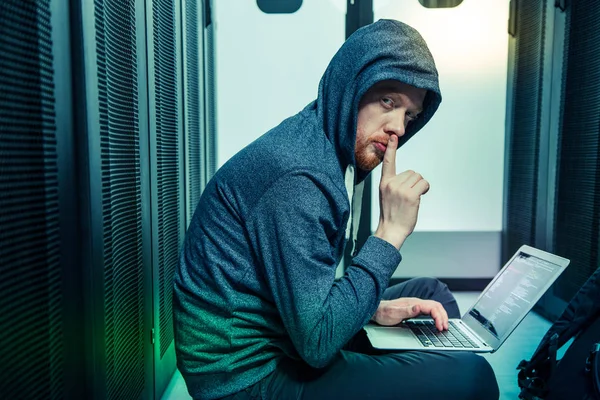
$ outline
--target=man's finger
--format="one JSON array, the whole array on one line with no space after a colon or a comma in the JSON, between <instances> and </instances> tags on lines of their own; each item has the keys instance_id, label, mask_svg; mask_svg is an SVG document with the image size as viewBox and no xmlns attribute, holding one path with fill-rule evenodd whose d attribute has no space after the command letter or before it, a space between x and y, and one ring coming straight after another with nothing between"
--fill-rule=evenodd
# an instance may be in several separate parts
<instances>
[{"instance_id":1,"label":"man's finger","mask_svg":"<svg viewBox=\"0 0 600 400\"><path fill-rule=\"evenodd\" d=\"M384 156L383 160L382 171L382 177L392 177L396 175L396 152L398 143L398 139L396 135L392 134L389 139Z\"/></svg>"},{"instance_id":2,"label":"man's finger","mask_svg":"<svg viewBox=\"0 0 600 400\"><path fill-rule=\"evenodd\" d=\"M445 323L443 319L443 316L436 310L431 313L431 316L434 320L436 328L441 332L442 331L444 331L445 327Z\"/></svg>"},{"instance_id":3,"label":"man's finger","mask_svg":"<svg viewBox=\"0 0 600 400\"><path fill-rule=\"evenodd\" d=\"M400 184L404 185L416 172L412 170L407 170L397 175L395 179L398 184Z\"/></svg>"},{"instance_id":4,"label":"man's finger","mask_svg":"<svg viewBox=\"0 0 600 400\"><path fill-rule=\"evenodd\" d=\"M447 313L444 307L442 306L441 305L441 310L444 322L444 329L447 330L449 329L449 321L448 323L449 318Z\"/></svg>"},{"instance_id":5,"label":"man's finger","mask_svg":"<svg viewBox=\"0 0 600 400\"><path fill-rule=\"evenodd\" d=\"M436 328L440 331L447 330L448 328L448 317L446 312L442 305L438 306L440 307L436 307L432 308L430 315L435 321Z\"/></svg>"},{"instance_id":6,"label":"man's finger","mask_svg":"<svg viewBox=\"0 0 600 400\"><path fill-rule=\"evenodd\" d=\"M413 187L416 191L422 195L426 194L429 191L430 187L429 182L424 179L422 179L417 182L416 183Z\"/></svg>"},{"instance_id":7,"label":"man's finger","mask_svg":"<svg viewBox=\"0 0 600 400\"><path fill-rule=\"evenodd\" d=\"M418 182L419 182L424 179L423 178L420 174L413 171L411 171L412 173L407 175L407 176L403 184L411 188L415 186Z\"/></svg>"}]
</instances>

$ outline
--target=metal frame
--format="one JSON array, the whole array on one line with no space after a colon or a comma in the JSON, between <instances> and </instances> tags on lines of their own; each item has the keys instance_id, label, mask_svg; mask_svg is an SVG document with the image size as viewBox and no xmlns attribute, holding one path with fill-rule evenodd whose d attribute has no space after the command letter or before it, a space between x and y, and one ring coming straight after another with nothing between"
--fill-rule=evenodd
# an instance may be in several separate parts
<instances>
[{"instance_id":1,"label":"metal frame","mask_svg":"<svg viewBox=\"0 0 600 400\"><path fill-rule=\"evenodd\" d=\"M547 163L548 169L547 183L548 185L548 193L552 194L556 193L557 180L558 150L558 144L561 128L561 105L563 98L563 63L565 47L566 25L566 16L564 12L559 12L554 7L553 36L553 55L551 60L552 66L552 73L550 79L550 101L548 115L548 153L550 156ZM547 196L546 213L546 223L545 245L550 252L554 250L555 195Z\"/></svg>"},{"instance_id":2,"label":"metal frame","mask_svg":"<svg viewBox=\"0 0 600 400\"><path fill-rule=\"evenodd\" d=\"M215 173L217 168L217 133L216 108L217 102L215 68L216 63L215 44L215 26L212 15L212 0L201 0L203 7L203 28L202 32L203 44L203 59L204 65L203 72L204 106L205 118L203 122L203 130L204 134L202 142L204 146L202 153L202 160L203 169L201 186L203 189ZM209 75L209 71L212 71L212 80ZM211 119L211 115L214 111L214 118Z\"/></svg>"},{"instance_id":3,"label":"metal frame","mask_svg":"<svg viewBox=\"0 0 600 400\"><path fill-rule=\"evenodd\" d=\"M511 0L510 5L511 9L516 11L510 15L509 26L509 34L510 32L510 26L514 27L513 31L508 38L508 55L506 101L505 124L505 141L504 164L503 195L503 206L502 227L500 261L501 266L505 258L509 256L508 241L506 235L508 228L508 216L509 190L510 160L511 156L510 151L512 143L513 112L514 104L513 97L515 76L516 38L512 35L518 33L515 31L517 25L516 20L517 16L515 2L518 0Z\"/></svg>"},{"instance_id":4,"label":"metal frame","mask_svg":"<svg viewBox=\"0 0 600 400\"><path fill-rule=\"evenodd\" d=\"M556 101L555 90L552 79L555 74L555 49L554 45L555 33L554 8L550 1L546 3L546 16L543 65L544 65L542 80L543 88L540 115L540 129L538 181L535 236L536 247L550 251L552 250L552 243L548 241L548 235L552 235L554 214L548 212L548 205L554 203L554 184L556 171L551 171L548 167L553 158L549 153L552 140L556 143L556 137L551 137L551 128L556 128L559 122L559 114L551 114L551 103Z\"/></svg>"},{"instance_id":5,"label":"metal frame","mask_svg":"<svg viewBox=\"0 0 600 400\"><path fill-rule=\"evenodd\" d=\"M68 0L50 0L54 70L57 154L60 238L61 238L60 256L62 271L61 277L63 292L62 308L63 312L64 374L67 377L78 375L84 362L86 349L82 331L81 316L85 314L82 301L84 294L81 284L82 280L81 255L77 246L69 245L79 241L78 221L77 172L75 140L75 128L73 118L74 113L73 106L72 46L70 35L71 25ZM85 385L82 380L65 379L63 396L68 399L84 398Z\"/></svg>"},{"instance_id":6,"label":"metal frame","mask_svg":"<svg viewBox=\"0 0 600 400\"><path fill-rule=\"evenodd\" d=\"M142 221L142 243L144 274L144 333L144 356L146 360L144 367L145 371L146 392L149 398L155 398L154 371L154 349L152 341L152 331L154 323L153 297L152 236L151 182L150 177L151 166L150 159L148 93L149 95L147 40L148 28L146 24L146 9L145 0L136 0L136 37L138 76L138 97L140 164L141 207Z\"/></svg>"},{"instance_id":7,"label":"metal frame","mask_svg":"<svg viewBox=\"0 0 600 400\"><path fill-rule=\"evenodd\" d=\"M74 3L75 11L73 15L77 20L74 38L81 40L74 56L78 65L76 73L80 85L76 87L80 97L75 103L77 108L75 112L79 122L76 130L80 132L78 144L79 177L82 237L81 243L83 276L84 331L86 356L86 370L94 372L86 375L86 396L92 394L98 398L105 398L106 362L103 341L104 336L103 281L103 252L102 233L95 232L95 228L102 225L102 216L101 189L101 180L96 175L101 169L100 153L96 150L100 148L97 78L96 42L95 37L95 7L93 3L82 0Z\"/></svg>"},{"instance_id":8,"label":"metal frame","mask_svg":"<svg viewBox=\"0 0 600 400\"><path fill-rule=\"evenodd\" d=\"M192 217L188 206L191 201L191 189L188 184L188 178L190 174L190 150L188 145L190 136L189 127L187 116L188 112L187 107L189 95L187 88L188 86L187 76L188 78L187 61L187 35L185 34L187 26L187 22L184 11L182 12L180 21L182 33L183 31L180 50L182 55L182 60L181 64L183 101L182 107L183 129L183 138L184 168L185 213L186 213L185 223L186 229ZM180 4L181 10L186 10L187 2L192 0L180 0Z\"/></svg>"},{"instance_id":9,"label":"metal frame","mask_svg":"<svg viewBox=\"0 0 600 400\"><path fill-rule=\"evenodd\" d=\"M548 0L548 14L553 16L551 29L547 30L547 43L549 42L551 57L547 58L548 65L551 65L551 72L545 82L549 87L548 102L545 110L546 130L541 132L547 134L546 152L547 156L545 165L547 173L545 176L546 196L543 203L539 200L538 205L544 206L538 208L538 218L544 220L545 224L539 226L535 233L544 238L538 241L538 246L546 249L551 252L555 249L554 239L555 221L556 208L555 199L558 175L559 138L561 129L561 104L563 100L563 62L565 51L566 23L566 14L562 8ZM568 304L556 295L552 286L540 301L535 309L539 313L551 320L555 320L563 311Z\"/></svg>"},{"instance_id":10,"label":"metal frame","mask_svg":"<svg viewBox=\"0 0 600 400\"><path fill-rule=\"evenodd\" d=\"M147 45L147 62L148 104L149 126L148 133L149 137L151 209L152 240L151 241L152 253L151 257L152 273L153 314L154 384L155 395L163 394L176 368L175 344L173 341L161 359L160 354L160 290L158 252L158 188L156 176L156 167L154 158L157 146L156 135L155 79L154 60L153 17L153 0L145 0L146 7ZM179 98L178 116L179 148L184 150L183 117L183 97L181 67L182 58L179 54L182 48L181 15L181 0L174 0L175 18L175 42L177 80L176 85ZM185 161L183 156L179 159L180 201L179 208L180 228L180 238L182 241L185 234L186 220Z\"/></svg>"},{"instance_id":11,"label":"metal frame","mask_svg":"<svg viewBox=\"0 0 600 400\"><path fill-rule=\"evenodd\" d=\"M189 143L190 133L187 115L188 93L187 46L187 20L185 11L189 2L195 2L197 5L197 35L198 41L197 46L199 66L198 86L199 126L199 138L200 148L196 150L200 156L200 172L199 177L201 181L199 183L201 193L206 183L203 177L205 172L203 162L205 155L204 139L206 134L205 124L206 114L204 92L205 94L204 71L204 9L202 0L181 0L181 4L182 48L182 63L183 97L184 139L185 167L186 199L186 227L189 226L194 212L193 209L197 204L190 204L191 200L191 189L188 184L188 178L190 174L190 154Z\"/></svg>"}]
</instances>

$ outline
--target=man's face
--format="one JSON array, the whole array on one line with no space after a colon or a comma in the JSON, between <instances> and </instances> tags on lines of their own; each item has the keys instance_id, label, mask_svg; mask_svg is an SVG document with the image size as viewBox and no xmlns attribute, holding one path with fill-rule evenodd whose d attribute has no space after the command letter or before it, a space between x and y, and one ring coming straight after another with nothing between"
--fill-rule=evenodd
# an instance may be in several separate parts
<instances>
[{"instance_id":1,"label":"man's face","mask_svg":"<svg viewBox=\"0 0 600 400\"><path fill-rule=\"evenodd\" d=\"M369 89L363 97L359 105L355 151L355 158L357 167L364 171L372 171L378 164L382 162L390 135L394 134L399 138L403 136L409 123L417 118L423 107L423 104L427 91L398 81L387 80L378 83Z\"/></svg>"}]
</instances>

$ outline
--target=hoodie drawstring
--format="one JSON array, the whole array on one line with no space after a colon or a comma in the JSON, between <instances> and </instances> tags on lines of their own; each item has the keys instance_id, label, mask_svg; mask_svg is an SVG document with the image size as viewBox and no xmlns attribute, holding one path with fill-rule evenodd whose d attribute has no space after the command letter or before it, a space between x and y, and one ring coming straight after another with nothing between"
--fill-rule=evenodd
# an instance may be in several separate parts
<instances>
[{"instance_id":1,"label":"hoodie drawstring","mask_svg":"<svg viewBox=\"0 0 600 400\"><path fill-rule=\"evenodd\" d=\"M350 214L345 233L345 237L346 241L350 241L352 257L354 256L362 207L362 201L364 185L364 181L355 186L355 166L350 165L346 168L345 177L345 186L347 191L350 207ZM338 266L336 274L336 277L340 277L344 274L343 263L343 256Z\"/></svg>"}]
</instances>

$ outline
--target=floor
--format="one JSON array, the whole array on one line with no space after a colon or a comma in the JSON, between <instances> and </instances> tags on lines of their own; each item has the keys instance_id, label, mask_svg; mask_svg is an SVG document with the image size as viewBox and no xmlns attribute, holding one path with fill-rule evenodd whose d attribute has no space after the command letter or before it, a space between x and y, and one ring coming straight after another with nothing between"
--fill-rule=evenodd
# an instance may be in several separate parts
<instances>
[{"instance_id":1,"label":"floor","mask_svg":"<svg viewBox=\"0 0 600 400\"><path fill-rule=\"evenodd\" d=\"M501 400L517 400L519 392L516 377L516 367L521 359L528 359L531 355L542 337L551 324L545 319L532 311L517 328L497 352L484 355L494 369L501 390ZM188 400L192 398L188 395L181 373L177 370L161 400ZM462 313L470 307L480 294L476 292L459 292L455 294Z\"/></svg>"}]
</instances>

